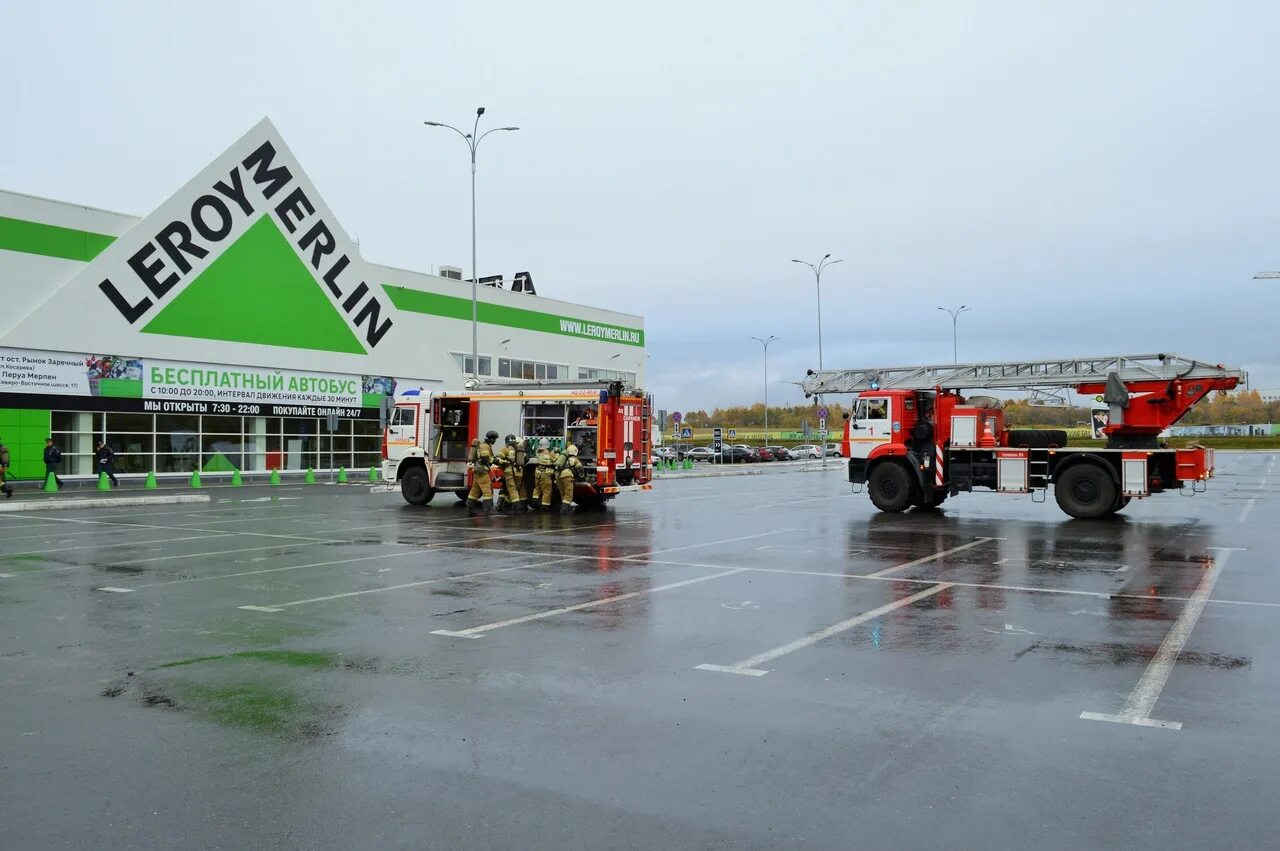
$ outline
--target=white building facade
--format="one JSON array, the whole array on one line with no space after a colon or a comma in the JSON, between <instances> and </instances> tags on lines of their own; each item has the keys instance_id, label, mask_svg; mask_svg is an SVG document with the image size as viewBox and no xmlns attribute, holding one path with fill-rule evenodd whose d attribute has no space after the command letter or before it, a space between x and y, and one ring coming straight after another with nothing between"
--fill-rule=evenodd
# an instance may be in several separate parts
<instances>
[{"instance_id":1,"label":"white building facade","mask_svg":"<svg viewBox=\"0 0 1280 851\"><path fill-rule=\"evenodd\" d=\"M269 121L262 121L146 218L0 191L0 284L6 297L0 319L0 437L13 457L12 478L42 480L44 440L51 435L64 453L63 475L91 475L95 442L105 440L116 453L116 471L128 474L290 470L373 467L380 459L379 413L383 399L407 388L459 388L474 369L484 378L618 378L643 387L645 354L642 318L490 286L479 287L478 363L472 364L471 283L366 263Z\"/></svg>"}]
</instances>

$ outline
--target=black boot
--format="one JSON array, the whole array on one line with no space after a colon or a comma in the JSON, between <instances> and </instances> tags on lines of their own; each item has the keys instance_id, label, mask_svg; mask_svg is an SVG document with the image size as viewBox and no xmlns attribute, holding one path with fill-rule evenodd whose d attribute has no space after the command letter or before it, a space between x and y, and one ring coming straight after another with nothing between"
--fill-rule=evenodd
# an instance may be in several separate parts
<instances>
[{"instance_id":1,"label":"black boot","mask_svg":"<svg viewBox=\"0 0 1280 851\"><path fill-rule=\"evenodd\" d=\"M571 513L575 510L573 504L566 504L562 503L560 507L559 513L563 515Z\"/></svg>"},{"instance_id":2,"label":"black boot","mask_svg":"<svg viewBox=\"0 0 1280 851\"><path fill-rule=\"evenodd\" d=\"M482 503L478 500L468 498L466 504L468 516L476 516L482 513L481 507Z\"/></svg>"}]
</instances>

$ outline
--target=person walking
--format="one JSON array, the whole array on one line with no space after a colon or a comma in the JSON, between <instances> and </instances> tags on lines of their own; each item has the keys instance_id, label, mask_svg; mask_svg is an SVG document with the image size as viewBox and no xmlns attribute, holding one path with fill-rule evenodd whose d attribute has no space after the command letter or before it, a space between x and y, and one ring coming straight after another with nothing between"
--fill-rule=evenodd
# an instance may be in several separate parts
<instances>
[{"instance_id":1,"label":"person walking","mask_svg":"<svg viewBox=\"0 0 1280 851\"><path fill-rule=\"evenodd\" d=\"M504 440L505 446L497 453L496 462L502 471L505 488L505 495L499 495L498 512L523 513L526 509L523 493L523 476L526 460L526 453L513 434L508 434Z\"/></svg>"},{"instance_id":2,"label":"person walking","mask_svg":"<svg viewBox=\"0 0 1280 851\"><path fill-rule=\"evenodd\" d=\"M491 507L493 499L491 468L494 463L493 443L497 441L499 434L491 429L482 441L478 439L473 441L470 459L470 468L472 472L472 483L467 502L468 514L472 516L487 514Z\"/></svg>"},{"instance_id":3,"label":"person walking","mask_svg":"<svg viewBox=\"0 0 1280 851\"><path fill-rule=\"evenodd\" d=\"M558 457L556 465L556 472L561 500L560 514L566 514L573 511L574 482L585 478L585 469L578 457L578 447L574 445L569 445L563 454Z\"/></svg>"},{"instance_id":4,"label":"person walking","mask_svg":"<svg viewBox=\"0 0 1280 851\"><path fill-rule=\"evenodd\" d=\"M95 454L95 461L98 474L106 473L111 484L114 487L118 486L118 481L114 473L113 465L115 453L104 440L99 440Z\"/></svg>"},{"instance_id":5,"label":"person walking","mask_svg":"<svg viewBox=\"0 0 1280 851\"><path fill-rule=\"evenodd\" d=\"M553 482L553 472L556 456L551 452L549 439L544 438L539 441L535 460L534 487L532 496L530 500L530 508L537 510L550 510L551 505Z\"/></svg>"},{"instance_id":6,"label":"person walking","mask_svg":"<svg viewBox=\"0 0 1280 851\"><path fill-rule=\"evenodd\" d=\"M10 454L7 447L0 439L0 491L8 498L13 497L13 487L7 483L7 472L11 462Z\"/></svg>"},{"instance_id":7,"label":"person walking","mask_svg":"<svg viewBox=\"0 0 1280 851\"><path fill-rule=\"evenodd\" d=\"M52 437L46 439L43 455L43 459L46 467L46 482L49 475L53 476L57 488L62 489L63 483L57 474L62 458L62 454L60 449L55 444Z\"/></svg>"}]
</instances>

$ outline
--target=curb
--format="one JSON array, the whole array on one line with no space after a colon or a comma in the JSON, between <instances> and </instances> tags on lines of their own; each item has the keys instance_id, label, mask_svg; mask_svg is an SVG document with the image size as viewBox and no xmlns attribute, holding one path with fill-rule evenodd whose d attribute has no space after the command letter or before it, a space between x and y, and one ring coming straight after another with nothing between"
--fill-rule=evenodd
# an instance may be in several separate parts
<instances>
[{"instance_id":1,"label":"curb","mask_svg":"<svg viewBox=\"0 0 1280 851\"><path fill-rule=\"evenodd\" d=\"M669 472L655 474L655 480L666 480L671 481L685 479L741 476L795 473L823 473L823 468L819 466L810 467L804 466L799 466L784 468L763 469L757 466L744 469L736 469L697 471L691 472ZM839 470L843 468L835 465L829 465L827 470Z\"/></svg>"},{"instance_id":2,"label":"curb","mask_svg":"<svg viewBox=\"0 0 1280 851\"><path fill-rule=\"evenodd\" d=\"M0 503L0 512L12 512L54 510L67 510L122 506L135 506L165 504L210 503L212 498L206 494L175 494L164 496L148 496L105 498L53 498L38 500L34 499L15 503L8 501Z\"/></svg>"}]
</instances>

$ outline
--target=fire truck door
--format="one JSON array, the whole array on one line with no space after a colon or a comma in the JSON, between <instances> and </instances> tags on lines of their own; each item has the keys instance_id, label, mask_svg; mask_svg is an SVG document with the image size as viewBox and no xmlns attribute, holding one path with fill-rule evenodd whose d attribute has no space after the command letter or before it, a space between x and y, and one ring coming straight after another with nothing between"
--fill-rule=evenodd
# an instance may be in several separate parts
<instances>
[{"instance_id":1,"label":"fire truck door","mask_svg":"<svg viewBox=\"0 0 1280 851\"><path fill-rule=\"evenodd\" d=\"M850 430L850 457L867 459L875 447L891 440L890 412L891 398L864 398L857 399Z\"/></svg>"},{"instance_id":2,"label":"fire truck door","mask_svg":"<svg viewBox=\"0 0 1280 851\"><path fill-rule=\"evenodd\" d=\"M394 408L388 421L388 450L392 451L398 447L402 452L404 448L418 445L418 435L420 407L417 403L416 404L399 405Z\"/></svg>"}]
</instances>

